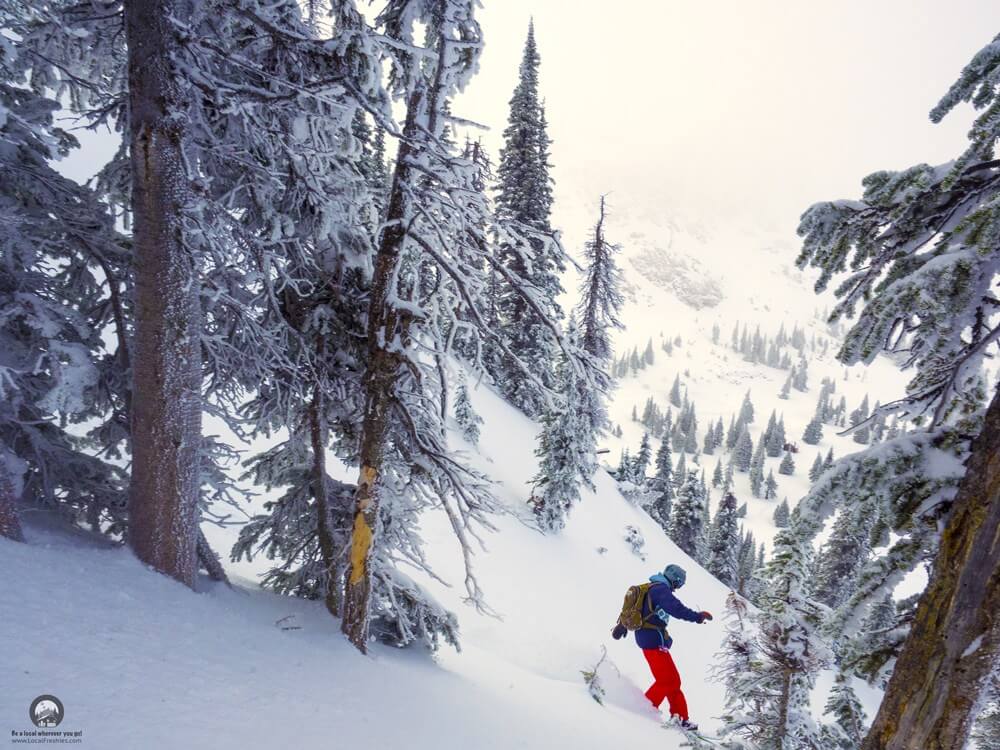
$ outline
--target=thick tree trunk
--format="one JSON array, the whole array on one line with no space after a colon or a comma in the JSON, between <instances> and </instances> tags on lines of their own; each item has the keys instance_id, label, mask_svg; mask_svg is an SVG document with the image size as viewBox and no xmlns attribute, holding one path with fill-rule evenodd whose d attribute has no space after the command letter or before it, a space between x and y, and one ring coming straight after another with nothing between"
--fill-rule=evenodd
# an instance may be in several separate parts
<instances>
[{"instance_id":1,"label":"thick tree trunk","mask_svg":"<svg viewBox=\"0 0 1000 750\"><path fill-rule=\"evenodd\" d=\"M0 536L23 543L24 539L17 510L17 500L14 489L14 485L5 468L0 463Z\"/></svg>"},{"instance_id":2,"label":"thick tree trunk","mask_svg":"<svg viewBox=\"0 0 1000 750\"><path fill-rule=\"evenodd\" d=\"M400 144L386 218L376 258L368 316L367 365L364 378L365 406L360 447L360 472L355 497L355 506L343 606L342 630L351 642L364 653L367 649L371 587L370 559L378 527L379 497L385 447L390 428L390 415L395 389L403 363L397 348L407 345L410 318L405 312L390 302L406 232L407 206L407 186L410 178L408 160L412 150L407 139ZM416 134L416 119L421 103L420 93L416 93L410 98L404 133L411 138Z\"/></svg>"},{"instance_id":3,"label":"thick tree trunk","mask_svg":"<svg viewBox=\"0 0 1000 750\"><path fill-rule=\"evenodd\" d=\"M960 750L964 748L974 719L972 712L1000 653L1000 389L989 407L982 432L974 442L966 471L955 498L952 514L945 528L930 582L918 605L914 624L902 649L878 713L862 750Z\"/></svg>"},{"instance_id":4,"label":"thick tree trunk","mask_svg":"<svg viewBox=\"0 0 1000 750\"><path fill-rule=\"evenodd\" d=\"M187 103L172 58L179 52L170 17L183 21L191 15L186 0L125 0L125 14L128 49L129 99L134 233L136 314L131 421L133 458L129 505L129 541L136 555L147 564L193 588L197 571L198 510L201 404L199 280L196 259L183 242L182 215L192 202L183 153Z\"/></svg>"}]
</instances>

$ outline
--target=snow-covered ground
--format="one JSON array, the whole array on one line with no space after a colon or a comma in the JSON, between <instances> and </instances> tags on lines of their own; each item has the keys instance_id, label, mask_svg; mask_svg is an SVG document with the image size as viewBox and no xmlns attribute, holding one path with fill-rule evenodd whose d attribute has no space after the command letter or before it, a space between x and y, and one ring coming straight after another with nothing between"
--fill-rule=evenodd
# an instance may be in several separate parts
<instances>
[{"instance_id":1,"label":"snow-covered ground","mask_svg":"<svg viewBox=\"0 0 1000 750\"><path fill-rule=\"evenodd\" d=\"M622 498L608 475L597 476L597 494L587 493L561 536L544 536L519 519L533 467L534 426L483 388L475 398L489 426L474 461L491 472L512 513L497 520L498 532L487 536L488 551L476 556L476 569L498 618L478 614L463 604L457 587L435 591L460 617L463 652L444 649L435 657L420 649L403 651L377 646L367 658L351 648L320 604L271 595L242 578L234 590L206 582L198 594L144 568L124 549L109 548L80 533L69 534L28 518L26 546L0 539L0 567L13 585L0 587L0 642L5 644L4 677L0 684L0 728L29 730L28 705L38 694L56 694L67 710L61 730L83 730L84 747L105 749L330 747L601 748L638 744L677 747L682 738L660 728L641 694L650 681L641 653L631 641L612 641L610 635L625 588L674 561L689 569L688 585L680 592L687 604L721 614L727 590L678 551L647 516ZM710 728L723 703L720 687L707 674L724 629L718 621L703 625L674 623L675 655L694 715ZM428 549L440 574L451 583L461 583L460 561L446 521L429 515L424 522ZM609 694L603 707L590 698L581 673L599 660L603 645L610 654L600 673ZM647 540L645 562L622 539L626 523L638 527Z\"/></svg>"},{"instance_id":2,"label":"snow-covered ground","mask_svg":"<svg viewBox=\"0 0 1000 750\"><path fill-rule=\"evenodd\" d=\"M423 581L459 617L463 651L377 648L366 658L351 648L320 604L263 593L255 583L267 560L229 564L236 588L205 582L197 595L141 566L128 552L28 517L26 546L0 540L0 566L11 585L0 587L0 642L5 645L0 694L0 737L12 743L5 730L29 730L28 706L38 694L56 694L67 710L61 730L83 731L83 747L106 749L327 747L598 748L633 746L679 747L683 737L660 728L642 693L650 682L646 663L632 641L612 641L609 634L626 588L675 561L690 572L680 599L718 615L712 624L672 623L673 649L694 718L712 733L725 698L710 669L722 638L726 588L680 552L647 515L620 495L610 475L598 471L595 492L585 491L563 534L541 535L525 516L538 427L484 387L478 387L472 398L485 423L478 449L454 438L473 465L491 477L509 514L500 516L473 564L496 618L480 614L462 602L462 561L447 520L441 513L424 516L422 529L433 568L452 586ZM787 372L747 363L727 346L736 320L773 337L780 324L805 326L808 336L829 334L806 276L791 268L792 253L764 252L752 267L734 262L721 238L631 216L622 259L630 297L617 343L619 352L654 341L655 364L621 381L612 398L611 417L625 432L604 442L613 466L623 446L635 451L644 429L630 417L651 396L663 407L676 374L697 406L700 429L737 411L747 389L756 407L755 441L773 408L784 414L788 437L802 447L794 477L778 476L776 458L766 462L779 478L778 496L796 502L809 486L806 475L818 449L843 455L859 447L827 428L821 446L805 446L799 438L814 409L820 379L833 376L852 410L866 393L883 400L898 392L903 379L888 361L847 371L829 355L810 359L810 392L777 398ZM745 475L737 475L737 495L749 503L748 525L762 541L771 542L775 501L752 499ZM591 669L607 648L600 675L608 695L603 706L591 699L580 672ZM226 556L239 529L206 527L212 545ZM641 560L623 538L627 524L638 528L646 541ZM706 291L718 297L710 307L695 307L690 296ZM683 339L671 356L658 347L663 336ZM698 458L710 478L717 456ZM755 295L754 288L782 289L780 297ZM814 701L819 708L829 681L824 675ZM711 341L713 323L721 325L720 344ZM871 710L878 696L860 689ZM351 481L352 471L342 467L334 473Z\"/></svg>"}]
</instances>

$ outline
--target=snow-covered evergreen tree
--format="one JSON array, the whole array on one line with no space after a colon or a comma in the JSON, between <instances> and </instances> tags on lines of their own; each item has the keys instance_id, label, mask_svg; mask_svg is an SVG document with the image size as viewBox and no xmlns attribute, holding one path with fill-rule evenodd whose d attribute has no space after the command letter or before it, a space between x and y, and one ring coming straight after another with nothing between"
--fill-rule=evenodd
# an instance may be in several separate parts
<instances>
[{"instance_id":1,"label":"snow-covered evergreen tree","mask_svg":"<svg viewBox=\"0 0 1000 750\"><path fill-rule=\"evenodd\" d=\"M579 486L593 487L592 477L596 469L596 458L590 416L578 406L584 392L578 379L572 361L564 354L555 374L560 384L560 404L544 413L536 455L539 459L539 470L533 481L532 503L543 529L557 531L564 527L566 517L579 498ZM651 455L648 433L644 433L640 450L633 460L630 475L631 482L642 485ZM569 340L574 343L577 335L571 328Z\"/></svg>"},{"instance_id":2,"label":"snow-covered evergreen tree","mask_svg":"<svg viewBox=\"0 0 1000 750\"><path fill-rule=\"evenodd\" d=\"M784 528L789 525L790 511L787 499L786 497L777 506L773 514L773 521L777 529Z\"/></svg>"},{"instance_id":3,"label":"snow-covered evergreen tree","mask_svg":"<svg viewBox=\"0 0 1000 750\"><path fill-rule=\"evenodd\" d=\"M871 531L874 522L873 509L870 505L852 505L838 513L830 536L820 549L816 559L814 590L814 596L829 607L837 608L850 598L856 587L859 575L871 552Z\"/></svg>"},{"instance_id":4,"label":"snow-covered evergreen tree","mask_svg":"<svg viewBox=\"0 0 1000 750\"><path fill-rule=\"evenodd\" d=\"M734 449L740 436L740 432L737 428L735 416L731 416L729 426L726 432L726 436L725 441L726 449L730 451Z\"/></svg>"},{"instance_id":5,"label":"snow-covered evergreen tree","mask_svg":"<svg viewBox=\"0 0 1000 750\"><path fill-rule=\"evenodd\" d=\"M561 312L556 300L562 289L559 276L565 267L564 256L551 230L552 184L549 160L549 141L539 89L540 57L532 23L529 28L519 72L518 83L510 101L510 110L498 167L497 205L498 215L530 240L530 248L525 249L521 243L499 242L501 261L509 273L531 281L537 293L532 304L505 279L500 283L499 304L503 336L510 351L501 356L500 369L496 374L501 390L510 401L530 416L539 415L546 403L544 387L550 387L554 380L553 367L558 346L546 319L560 317Z\"/></svg>"},{"instance_id":6,"label":"snow-covered evergreen tree","mask_svg":"<svg viewBox=\"0 0 1000 750\"><path fill-rule=\"evenodd\" d=\"M724 476L721 459L716 463L712 478L712 486L717 489L722 487L724 480Z\"/></svg>"},{"instance_id":7,"label":"snow-covered evergreen tree","mask_svg":"<svg viewBox=\"0 0 1000 750\"><path fill-rule=\"evenodd\" d=\"M795 468L795 463L793 458L791 452L786 452L779 466L779 473L785 475L790 475L794 474Z\"/></svg>"},{"instance_id":8,"label":"snow-covered evergreen tree","mask_svg":"<svg viewBox=\"0 0 1000 750\"><path fill-rule=\"evenodd\" d=\"M698 474L695 470L690 470L678 491L673 506L670 525L668 532L669 536L682 550L695 559L699 559L701 547L703 543L704 527L705 497Z\"/></svg>"},{"instance_id":9,"label":"snow-covered evergreen tree","mask_svg":"<svg viewBox=\"0 0 1000 750\"><path fill-rule=\"evenodd\" d=\"M766 441L766 448L768 457L778 457L784 449L786 442L786 435L783 415L776 423L768 435Z\"/></svg>"},{"instance_id":10,"label":"snow-covered evergreen tree","mask_svg":"<svg viewBox=\"0 0 1000 750\"><path fill-rule=\"evenodd\" d=\"M824 469L824 465L823 458L821 453L818 453L809 471L808 476L811 482L817 481Z\"/></svg>"},{"instance_id":11,"label":"snow-covered evergreen tree","mask_svg":"<svg viewBox=\"0 0 1000 750\"><path fill-rule=\"evenodd\" d=\"M822 440L823 434L823 422L817 413L807 425L803 434L803 441L808 444L813 445L817 445Z\"/></svg>"},{"instance_id":12,"label":"snow-covered evergreen tree","mask_svg":"<svg viewBox=\"0 0 1000 750\"><path fill-rule=\"evenodd\" d=\"M468 387L463 378L457 389L455 401L455 419L464 437L472 444L477 444L480 433L480 426L484 420L473 409L469 396Z\"/></svg>"},{"instance_id":13,"label":"snow-covered evergreen tree","mask_svg":"<svg viewBox=\"0 0 1000 750\"><path fill-rule=\"evenodd\" d=\"M806 591L810 554L809 534L793 516L792 525L777 532L773 557L764 570L765 577L757 596L759 613L751 618L745 610L737 617L738 635L730 640L720 657L720 669L727 678L727 703L721 735L741 737L766 750L784 750L788 748L820 750L820 731L809 712L809 697L817 672L828 663L831 655L816 633L822 610L808 598Z\"/></svg>"},{"instance_id":14,"label":"snow-covered evergreen tree","mask_svg":"<svg viewBox=\"0 0 1000 750\"><path fill-rule=\"evenodd\" d=\"M681 385L679 375L675 375L675 379L669 392L669 402L675 407L680 408L682 405Z\"/></svg>"},{"instance_id":15,"label":"snow-covered evergreen tree","mask_svg":"<svg viewBox=\"0 0 1000 750\"><path fill-rule=\"evenodd\" d=\"M769 500L774 499L777 495L777 482L772 470L770 470L764 482L763 498Z\"/></svg>"},{"instance_id":16,"label":"snow-covered evergreen tree","mask_svg":"<svg viewBox=\"0 0 1000 750\"><path fill-rule=\"evenodd\" d=\"M790 373L783 385L781 389L778 397L786 401L789 397L793 381L793 374Z\"/></svg>"},{"instance_id":17,"label":"snow-covered evergreen tree","mask_svg":"<svg viewBox=\"0 0 1000 750\"><path fill-rule=\"evenodd\" d=\"M751 488L754 497L761 497L764 490L764 476L765 460L766 452L763 437L758 443L752 458L749 473Z\"/></svg>"},{"instance_id":18,"label":"snow-covered evergreen tree","mask_svg":"<svg viewBox=\"0 0 1000 750\"><path fill-rule=\"evenodd\" d=\"M129 345L128 244L114 230L112 215L93 192L58 174L51 164L77 146L76 139L53 122L60 103L38 93L38 85L29 85L37 59L28 29L42 12L21 4L0 4L0 193L0 390L0 536L20 539L19 507L48 507L64 513L70 520L119 537L124 530L126 474L98 454L116 459L127 446ZM114 348L106 353L101 331L114 329Z\"/></svg>"},{"instance_id":19,"label":"snow-covered evergreen tree","mask_svg":"<svg viewBox=\"0 0 1000 750\"><path fill-rule=\"evenodd\" d=\"M767 424L761 436L761 442L767 445L770 441L773 433L776 427L777 421L777 416L776 411L772 410L772 411Z\"/></svg>"},{"instance_id":20,"label":"snow-covered evergreen tree","mask_svg":"<svg viewBox=\"0 0 1000 750\"><path fill-rule=\"evenodd\" d=\"M823 727L822 732L823 747L833 750L855 750L860 747L866 732L866 716L864 710L851 685L851 676L841 670L836 676L834 685L829 694L824 709L824 713L833 717L833 723Z\"/></svg>"},{"instance_id":21,"label":"snow-covered evergreen tree","mask_svg":"<svg viewBox=\"0 0 1000 750\"><path fill-rule=\"evenodd\" d=\"M757 588L755 574L757 567L757 546L752 532L741 529L737 555L737 579L734 586L737 593L751 601L755 600ZM740 516L739 510L736 516ZM745 510L745 503L742 507Z\"/></svg>"},{"instance_id":22,"label":"snow-covered evergreen tree","mask_svg":"<svg viewBox=\"0 0 1000 750\"><path fill-rule=\"evenodd\" d=\"M606 392L610 387L610 369L613 354L610 339L612 331L623 327L618 317L623 301L621 290L621 275L614 257L620 248L606 240L604 227L606 216L605 197L601 196L600 213L591 238L585 246L586 271L580 290L580 301L577 311L580 333L580 348L592 358L595 374L593 386L581 393L581 407L589 418L589 427L595 442L605 432L607 423ZM649 415L653 423L647 427L656 430L655 415Z\"/></svg>"},{"instance_id":23,"label":"snow-covered evergreen tree","mask_svg":"<svg viewBox=\"0 0 1000 750\"><path fill-rule=\"evenodd\" d=\"M752 464L754 453L753 441L749 433L749 430L744 427L737 440L734 450L732 459L736 469L742 472L746 472L750 470Z\"/></svg>"},{"instance_id":24,"label":"snow-covered evergreen tree","mask_svg":"<svg viewBox=\"0 0 1000 750\"><path fill-rule=\"evenodd\" d=\"M741 406L739 414L739 422L744 425L750 425L754 420L754 408L750 396L750 391L747 391Z\"/></svg>"},{"instance_id":25,"label":"snow-covered evergreen tree","mask_svg":"<svg viewBox=\"0 0 1000 750\"><path fill-rule=\"evenodd\" d=\"M737 514L737 498L729 492L720 499L708 536L708 543L706 569L727 586L735 587L738 577L739 532Z\"/></svg>"},{"instance_id":26,"label":"snow-covered evergreen tree","mask_svg":"<svg viewBox=\"0 0 1000 750\"><path fill-rule=\"evenodd\" d=\"M342 627L358 649L366 649L374 594L379 581L400 573L393 561L403 555L423 568L413 519L422 506L444 507L468 564L471 560L470 531L496 505L485 482L448 449L441 407L449 398L449 380L437 374L452 346L448 332L457 325L461 299L478 336L500 341L507 364L516 364L552 405L546 413L548 436L539 447L544 457L560 455L564 466L541 464L535 494L551 491L553 519L573 500L568 488L570 472L579 480L579 466L593 460L593 451L564 443L567 404L575 404L576 388L565 387L570 380L591 381L592 363L563 335L552 300L553 290L496 254L486 235L490 230L506 253L514 252L537 273L554 266L552 243L536 243L540 232L527 215L518 217L513 196L496 216L469 183L476 170L440 138L450 121L449 101L473 76L483 42L473 0L450 0L432 5L396 0L380 14L379 24L396 43L387 45L395 66L392 81L405 106L405 118L383 229L379 237L367 313L363 419L359 441L359 481L355 500ZM560 364L561 393L548 392L541 371L511 348L510 340L489 327L483 310L475 308L488 281L484 268L500 273L510 294L517 294L532 314L518 323L538 341L558 342L561 356L546 348L546 368ZM485 607L474 575L467 570L466 589L470 602ZM413 34L423 26L428 42L424 52L414 52Z\"/></svg>"},{"instance_id":27,"label":"snow-covered evergreen tree","mask_svg":"<svg viewBox=\"0 0 1000 750\"><path fill-rule=\"evenodd\" d=\"M682 452L679 457L674 467L673 475L675 488L679 489L686 479L687 475L686 454Z\"/></svg>"},{"instance_id":28,"label":"snow-covered evergreen tree","mask_svg":"<svg viewBox=\"0 0 1000 750\"><path fill-rule=\"evenodd\" d=\"M819 203L804 212L799 230L805 241L797 264L818 268L817 292L825 289L836 275L850 273L835 289L839 299L830 320L853 319L838 358L847 365L871 361L881 353L898 354L914 372L903 397L879 409L908 419L919 429L848 457L823 476L801 506L817 529L837 505L855 506L873 496L887 500L884 517L896 536L885 553L867 565L851 607L879 600L906 573L935 559L943 537L951 540L949 550L972 549L977 533L995 537L995 529L972 519L989 517L984 505L971 515L951 506L965 458L974 450L968 438L980 432L988 391L983 386L985 359L1000 337L996 241L1000 219L995 148L1000 134L997 76L1000 65L1000 45L995 39L978 53L930 114L936 123L963 101L981 111L969 134L968 147L958 158L940 166L921 164L899 171L882 171L865 177L862 200ZM898 662L872 731L880 744L889 745L905 730L907 741L958 747L971 722L969 702L961 698L983 681L1000 645L994 642L970 664L958 656L976 640L981 627L968 621L973 609L965 601L956 621L951 614L959 579L978 579L995 571L970 571L958 560L946 559L933 566L928 591L937 593L920 604L907 658ZM925 710L932 694L936 705Z\"/></svg>"},{"instance_id":29,"label":"snow-covered evergreen tree","mask_svg":"<svg viewBox=\"0 0 1000 750\"><path fill-rule=\"evenodd\" d=\"M912 606L898 607L891 594L886 594L883 598L872 605L858 627L851 633L842 647L841 661L844 667L864 678L871 684L884 688L899 648L906 635L906 629L899 626L901 609L912 613Z\"/></svg>"},{"instance_id":30,"label":"snow-covered evergreen tree","mask_svg":"<svg viewBox=\"0 0 1000 750\"><path fill-rule=\"evenodd\" d=\"M654 467L655 471L654 476L650 482L652 497L647 507L647 511L650 515L665 531L669 528L671 517L673 501L675 494L672 461L668 440L663 440L657 452Z\"/></svg>"},{"instance_id":31,"label":"snow-covered evergreen tree","mask_svg":"<svg viewBox=\"0 0 1000 750\"><path fill-rule=\"evenodd\" d=\"M633 460L633 469L632 473L633 481L639 484L644 484L646 480L646 474L649 467L652 456L651 447L648 433L644 433L640 445L640 447Z\"/></svg>"}]
</instances>

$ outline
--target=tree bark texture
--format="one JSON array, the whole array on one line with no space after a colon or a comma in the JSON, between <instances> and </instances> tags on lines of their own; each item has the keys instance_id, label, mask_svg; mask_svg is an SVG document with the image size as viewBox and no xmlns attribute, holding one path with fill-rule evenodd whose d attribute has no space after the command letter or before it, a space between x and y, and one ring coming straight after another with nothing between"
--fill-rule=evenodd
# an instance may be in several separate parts
<instances>
[{"instance_id":1,"label":"tree bark texture","mask_svg":"<svg viewBox=\"0 0 1000 750\"><path fill-rule=\"evenodd\" d=\"M965 747L974 719L973 711L1000 654L1000 393L998 389L987 412L982 432L974 441L964 477L960 483L935 562L929 584L918 605L914 623L901 652L878 713L862 747L866 750L960 750Z\"/></svg>"},{"instance_id":2,"label":"tree bark texture","mask_svg":"<svg viewBox=\"0 0 1000 750\"><path fill-rule=\"evenodd\" d=\"M324 600L328 611L335 617L339 617L341 603L339 573L337 562L337 545L333 529L331 500L326 481L326 439L324 398L320 385L316 384L309 410L312 454L313 452L313 474L314 498L316 502L318 542L327 578Z\"/></svg>"},{"instance_id":3,"label":"tree bark texture","mask_svg":"<svg viewBox=\"0 0 1000 750\"><path fill-rule=\"evenodd\" d=\"M360 447L360 472L357 486L343 607L342 631L363 654L367 649L372 582L370 560L378 527L380 484L396 386L404 364L398 349L408 344L410 316L390 301L406 234L407 204L407 187L411 169L408 163L412 149L408 138L400 144L385 224L377 252L369 308L367 338L367 365L364 377L365 405ZM421 106L421 96L418 91L410 98L404 133L411 138L415 134L417 114Z\"/></svg>"},{"instance_id":4,"label":"tree bark texture","mask_svg":"<svg viewBox=\"0 0 1000 750\"><path fill-rule=\"evenodd\" d=\"M0 536L23 543L24 539L17 509L17 500L14 489L14 484L5 468L0 463Z\"/></svg>"},{"instance_id":5,"label":"tree bark texture","mask_svg":"<svg viewBox=\"0 0 1000 750\"><path fill-rule=\"evenodd\" d=\"M191 14L186 0L125 0L125 14L128 55L130 131L134 233L136 331L133 354L132 425L132 472L129 496L129 541L137 557L157 570L193 588L197 571L199 459L201 424L201 381L199 275L195 254L185 244L182 218L193 202L184 159L188 106L178 70L172 60L179 50L171 18L184 22Z\"/></svg>"}]
</instances>

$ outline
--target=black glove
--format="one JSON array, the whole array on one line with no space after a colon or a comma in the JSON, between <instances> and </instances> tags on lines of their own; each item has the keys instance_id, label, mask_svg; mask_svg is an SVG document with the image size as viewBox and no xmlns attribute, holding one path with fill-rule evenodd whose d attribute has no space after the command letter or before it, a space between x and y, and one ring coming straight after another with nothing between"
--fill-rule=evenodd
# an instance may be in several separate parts
<instances>
[{"instance_id":1,"label":"black glove","mask_svg":"<svg viewBox=\"0 0 1000 750\"><path fill-rule=\"evenodd\" d=\"M612 637L616 640L618 640L625 637L627 633L627 628L621 624L617 624L612 631Z\"/></svg>"}]
</instances>

